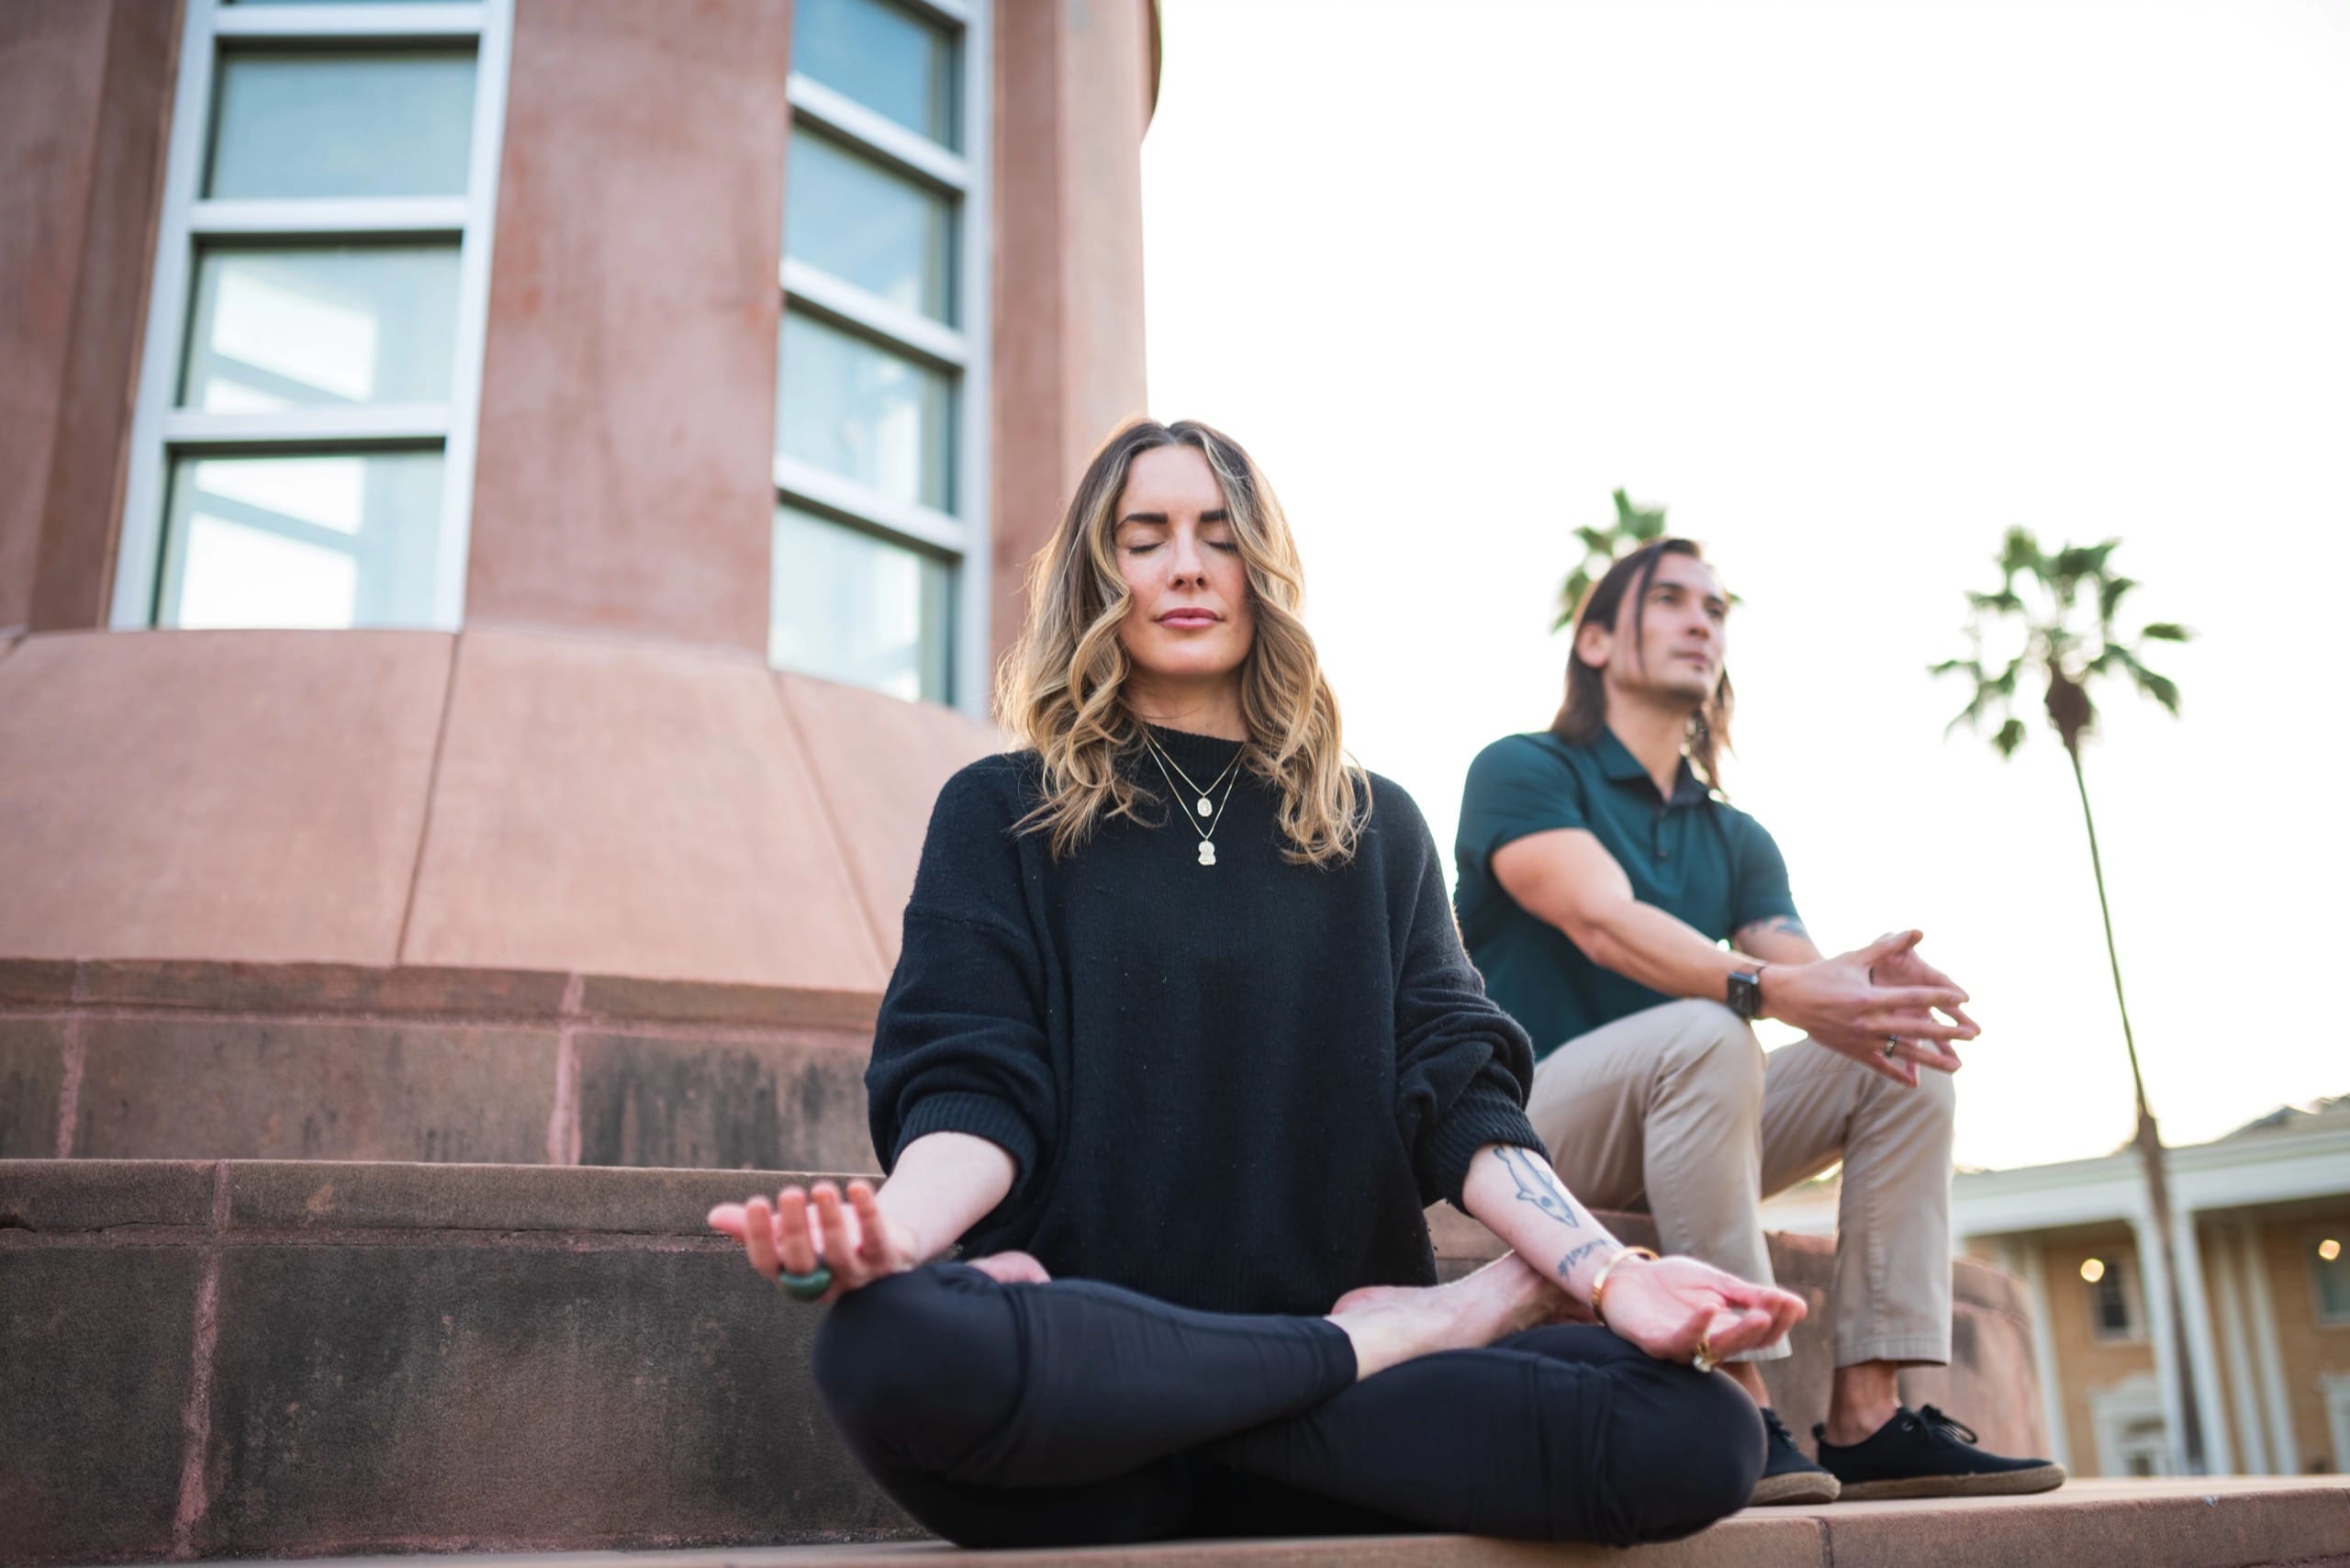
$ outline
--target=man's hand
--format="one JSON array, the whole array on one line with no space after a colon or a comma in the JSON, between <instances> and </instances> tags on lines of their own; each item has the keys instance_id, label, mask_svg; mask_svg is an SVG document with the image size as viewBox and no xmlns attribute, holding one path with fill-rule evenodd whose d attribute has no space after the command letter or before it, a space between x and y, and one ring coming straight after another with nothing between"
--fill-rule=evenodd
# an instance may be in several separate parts
<instances>
[{"instance_id":1,"label":"man's hand","mask_svg":"<svg viewBox=\"0 0 2350 1568\"><path fill-rule=\"evenodd\" d=\"M1963 1010L1968 995L1915 952L1923 934L1914 929L1891 934L1863 948L1808 965L1774 965L1762 971L1765 1014L1804 1029L1815 1042L1909 1087L1917 1086L1919 1066L1948 1072L1961 1065L1949 1042L1974 1039L1980 1030ZM1897 1042L1890 1057L1885 1049L1889 1039Z\"/></svg>"}]
</instances>

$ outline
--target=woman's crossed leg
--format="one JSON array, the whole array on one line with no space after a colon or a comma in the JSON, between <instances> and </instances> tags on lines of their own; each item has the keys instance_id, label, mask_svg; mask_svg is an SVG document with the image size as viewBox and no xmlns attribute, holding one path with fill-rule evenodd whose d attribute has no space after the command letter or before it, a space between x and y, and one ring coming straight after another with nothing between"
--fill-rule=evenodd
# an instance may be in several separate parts
<instances>
[{"instance_id":1,"label":"woman's crossed leg","mask_svg":"<svg viewBox=\"0 0 2350 1568\"><path fill-rule=\"evenodd\" d=\"M1487 1349L1439 1351L1360 1381L1348 1336L1325 1318L1212 1316L1084 1281L1004 1285L970 1267L946 1263L880 1280L839 1300L818 1337L813 1371L825 1404L858 1457L920 1521L962 1545L1038 1546L1220 1534L1430 1529L1627 1544L1690 1533L1744 1503L1762 1459L1759 1417L1726 1378L1662 1362L1599 1327L1555 1327L1518 1333Z\"/></svg>"}]
</instances>

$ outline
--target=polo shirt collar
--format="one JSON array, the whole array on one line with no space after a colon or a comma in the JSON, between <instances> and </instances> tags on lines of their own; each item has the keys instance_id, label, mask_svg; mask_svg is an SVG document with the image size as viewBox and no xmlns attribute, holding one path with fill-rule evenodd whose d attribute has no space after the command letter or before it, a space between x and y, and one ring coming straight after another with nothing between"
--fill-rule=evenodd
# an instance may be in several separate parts
<instances>
[{"instance_id":1,"label":"polo shirt collar","mask_svg":"<svg viewBox=\"0 0 2350 1568\"><path fill-rule=\"evenodd\" d=\"M1647 786L1649 794L1655 794L1654 781L1644 766L1610 730L1603 726L1596 740L1595 754L1603 777L1615 783L1639 783ZM1708 789L1696 778L1686 756L1680 759L1674 786L1667 804L1676 806L1696 803L1709 798Z\"/></svg>"}]
</instances>

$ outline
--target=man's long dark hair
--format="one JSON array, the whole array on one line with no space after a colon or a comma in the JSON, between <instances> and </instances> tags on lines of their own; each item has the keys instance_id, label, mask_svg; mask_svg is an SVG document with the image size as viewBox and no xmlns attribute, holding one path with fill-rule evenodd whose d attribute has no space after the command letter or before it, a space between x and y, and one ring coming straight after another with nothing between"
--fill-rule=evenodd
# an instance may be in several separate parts
<instances>
[{"instance_id":1,"label":"man's long dark hair","mask_svg":"<svg viewBox=\"0 0 2350 1568\"><path fill-rule=\"evenodd\" d=\"M1703 561L1701 548L1690 539L1666 538L1645 544L1617 561L1584 597L1573 624L1576 643L1587 623L1616 631L1628 630L1636 653L1639 650L1646 596L1661 561L1669 554ZM1691 717L1686 742L1687 756L1696 775L1707 786L1727 797L1719 770L1721 758L1731 751L1729 732L1733 705L1733 689L1726 667L1708 700ZM1587 744L1605 728L1606 699L1602 670L1584 662L1571 644L1564 701L1551 726L1551 733L1571 745ZM1628 596L1631 607L1629 628L1619 627L1618 616Z\"/></svg>"}]
</instances>

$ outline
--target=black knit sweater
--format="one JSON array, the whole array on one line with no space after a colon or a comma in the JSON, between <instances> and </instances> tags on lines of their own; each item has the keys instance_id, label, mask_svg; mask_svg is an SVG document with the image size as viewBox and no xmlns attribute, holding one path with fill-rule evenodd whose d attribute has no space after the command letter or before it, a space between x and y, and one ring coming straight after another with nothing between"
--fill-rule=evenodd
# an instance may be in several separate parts
<instances>
[{"instance_id":1,"label":"black knit sweater","mask_svg":"<svg viewBox=\"0 0 2350 1568\"><path fill-rule=\"evenodd\" d=\"M1541 1148L1522 1112L1534 1059L1527 1035L1491 1002L1462 950L1430 832L1406 792L1374 774L1361 845L1348 863L1322 869L1284 861L1271 789L1244 772L1214 832L1215 865L1198 863L1199 827L1167 792L1147 756L1127 759L1162 803L1147 825L1121 818L1100 823L1087 846L1057 864L1044 832L1013 832L1038 800L1040 761L1028 751L984 758L949 779L935 805L867 1075L872 1136L886 1168L914 1137L944 1130L977 1135L1008 1150L1019 1168L1013 1193L963 1238L967 1254L1024 1249L1058 1276L1112 1282L1176 1304L1225 1311L1317 1314L1359 1284L1433 1282L1436 1272L1421 1208L1440 1196L1458 1204L1471 1157L1489 1142ZM1190 777L1205 785L1236 756L1237 743L1160 730L1156 734Z\"/></svg>"}]
</instances>

